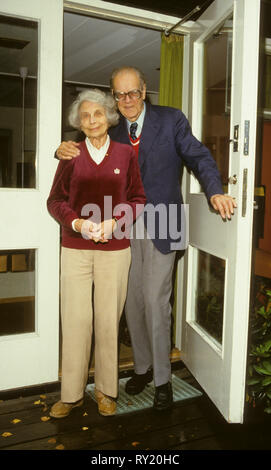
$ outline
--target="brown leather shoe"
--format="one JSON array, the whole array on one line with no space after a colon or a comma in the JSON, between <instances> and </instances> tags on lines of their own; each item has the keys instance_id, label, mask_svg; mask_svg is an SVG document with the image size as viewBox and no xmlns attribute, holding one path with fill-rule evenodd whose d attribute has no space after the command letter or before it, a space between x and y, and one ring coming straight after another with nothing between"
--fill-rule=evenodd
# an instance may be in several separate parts
<instances>
[{"instance_id":1,"label":"brown leather shoe","mask_svg":"<svg viewBox=\"0 0 271 470\"><path fill-rule=\"evenodd\" d=\"M51 417L58 418L63 418L68 416L72 410L73 408L82 406L83 404L83 399L73 403L65 403L60 400L53 405L49 413Z\"/></svg>"},{"instance_id":2,"label":"brown leather shoe","mask_svg":"<svg viewBox=\"0 0 271 470\"><path fill-rule=\"evenodd\" d=\"M111 416L115 414L117 405L115 400L112 398L104 394L100 391L95 388L95 398L98 405L98 410L101 415L106 416Z\"/></svg>"}]
</instances>

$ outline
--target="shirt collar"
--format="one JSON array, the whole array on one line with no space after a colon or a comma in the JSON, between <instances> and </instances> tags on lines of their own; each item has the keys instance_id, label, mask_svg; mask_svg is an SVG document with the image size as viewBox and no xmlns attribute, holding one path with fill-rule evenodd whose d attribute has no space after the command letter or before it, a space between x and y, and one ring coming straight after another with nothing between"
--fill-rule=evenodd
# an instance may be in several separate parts
<instances>
[{"instance_id":1,"label":"shirt collar","mask_svg":"<svg viewBox=\"0 0 271 470\"><path fill-rule=\"evenodd\" d=\"M87 136L85 140L86 142L87 148L93 152L99 154L105 154L107 151L110 143L110 139L108 134L107 137L105 144L99 149L98 149L94 146L92 144L89 138Z\"/></svg>"},{"instance_id":2,"label":"shirt collar","mask_svg":"<svg viewBox=\"0 0 271 470\"><path fill-rule=\"evenodd\" d=\"M110 139L108 134L107 137L105 144L99 149L98 149L94 146L92 144L88 138L87 136L85 140L88 151L92 159L98 164L100 164L104 158L106 154L110 144Z\"/></svg>"}]
</instances>

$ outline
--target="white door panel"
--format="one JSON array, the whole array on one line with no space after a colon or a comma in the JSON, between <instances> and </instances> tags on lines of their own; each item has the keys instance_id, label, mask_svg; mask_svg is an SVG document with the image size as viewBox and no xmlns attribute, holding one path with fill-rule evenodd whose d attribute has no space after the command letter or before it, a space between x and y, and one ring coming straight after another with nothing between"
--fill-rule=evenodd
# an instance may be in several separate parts
<instances>
[{"instance_id":1,"label":"white door panel","mask_svg":"<svg viewBox=\"0 0 271 470\"><path fill-rule=\"evenodd\" d=\"M22 187L15 181L9 186L0 188L1 225L0 252L3 259L9 258L7 272L1 272L1 285L0 300L2 321L11 303L18 309L12 310L14 317L23 314L25 304L34 297L33 310L33 324L30 329L24 328L20 331L0 333L0 390L3 390L58 380L59 302L59 230L57 225L49 215L46 206L46 202L51 186L57 163L52 157L61 137L62 39L63 4L58 0L26 0L22 2L18 0L1 0L0 13L3 18L6 34L14 34L12 27L20 40L26 35L20 28L26 29L25 22L35 21L38 25L37 70L37 77L27 77L26 80L37 79L37 107L36 130L25 127L24 158L29 158L31 134L36 135L36 142L34 159L35 183L30 187ZM9 55L10 59L14 58L14 64L10 63L11 74L7 73L11 80L20 73L18 68L32 62L26 48L33 46L26 44L23 55L18 59L16 53L12 51ZM23 268L13 266L13 262L20 262L20 252L31 249L34 266L27 271ZM29 98L26 93L25 117L26 127L32 107L28 102ZM19 139L20 127L16 124L12 129L13 141ZM11 107L1 109L2 116L9 112ZM2 128L8 129L10 125L7 118L6 124L1 123ZM32 287L29 291L27 284L31 276ZM16 158L15 165L21 162L19 153ZM9 320L10 328L14 320L12 315ZM22 296L17 292L29 292ZM5 19L11 20L12 26ZM17 114L22 113L19 107ZM26 313L24 321L28 321ZM22 62L25 56L26 63Z\"/></svg>"}]
</instances>

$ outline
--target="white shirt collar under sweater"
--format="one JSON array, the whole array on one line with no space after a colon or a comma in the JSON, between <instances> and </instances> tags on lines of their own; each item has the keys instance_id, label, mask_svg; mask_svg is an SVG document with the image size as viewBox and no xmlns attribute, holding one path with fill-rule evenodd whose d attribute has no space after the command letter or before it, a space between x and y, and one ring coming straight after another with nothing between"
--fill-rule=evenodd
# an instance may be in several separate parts
<instances>
[{"instance_id":1,"label":"white shirt collar under sweater","mask_svg":"<svg viewBox=\"0 0 271 470\"><path fill-rule=\"evenodd\" d=\"M96 164L100 164L104 158L106 154L109 147L110 142L110 138L108 134L105 144L99 149L98 149L94 146L93 146L87 136L85 140L87 148L91 157L95 162Z\"/></svg>"}]
</instances>

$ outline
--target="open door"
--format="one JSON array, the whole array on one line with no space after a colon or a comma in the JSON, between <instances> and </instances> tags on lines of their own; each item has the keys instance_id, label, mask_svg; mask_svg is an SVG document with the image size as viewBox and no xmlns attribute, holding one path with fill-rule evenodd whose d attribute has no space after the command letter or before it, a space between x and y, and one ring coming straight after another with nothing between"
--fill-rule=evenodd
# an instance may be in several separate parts
<instances>
[{"instance_id":1,"label":"open door","mask_svg":"<svg viewBox=\"0 0 271 470\"><path fill-rule=\"evenodd\" d=\"M59 0L12 0L2 0L0 6L1 49L0 54L0 190L1 223L0 252L0 391L49 382L58 381L59 303L59 228L48 213L46 204L57 163L52 157L61 137L62 42L63 3Z\"/></svg>"},{"instance_id":2,"label":"open door","mask_svg":"<svg viewBox=\"0 0 271 470\"><path fill-rule=\"evenodd\" d=\"M179 285L180 301L183 292L183 314L181 348L183 361L228 422L239 423L243 422L246 374L247 342L249 312L253 214L258 78L260 0L215 0L199 19L198 23L201 29L194 41L192 126L195 136L208 146L216 159L222 175L225 192L235 197L238 205L232 220L225 222L211 210L198 183L192 176L188 177L186 201L189 205L189 244L184 263L184 287Z\"/></svg>"}]
</instances>

